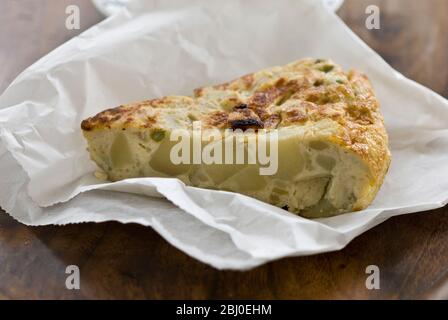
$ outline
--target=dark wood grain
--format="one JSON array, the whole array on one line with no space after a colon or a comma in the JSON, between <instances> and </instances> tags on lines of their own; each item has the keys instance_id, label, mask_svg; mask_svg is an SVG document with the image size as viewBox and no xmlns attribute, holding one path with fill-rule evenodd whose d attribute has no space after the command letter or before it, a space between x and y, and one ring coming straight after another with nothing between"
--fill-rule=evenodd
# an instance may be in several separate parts
<instances>
[{"instance_id":1,"label":"dark wood grain","mask_svg":"<svg viewBox=\"0 0 448 320\"><path fill-rule=\"evenodd\" d=\"M283 259L247 272L221 272L198 262L171 246L151 229L136 225L124 225L117 223L86 224L58 227L26 227L16 222L6 214L0 212L0 299L28 298L33 299L102 299L227 298L344 299L365 299L448 298L448 217L446 208L433 211L393 218L360 236L341 251L308 257ZM444 17L448 10L448 1L444 0L347 0L339 14L352 29L400 72L448 97L448 20ZM80 5L83 30L102 19L87 0L1 0L0 5L0 92L24 68L77 33L64 28L66 4ZM381 8L382 26L381 30L369 31L364 26L366 5L375 4ZM75 264L81 268L81 291L65 290L65 266ZM381 272L381 289L369 291L365 287L365 267L371 264L379 265Z\"/></svg>"}]
</instances>

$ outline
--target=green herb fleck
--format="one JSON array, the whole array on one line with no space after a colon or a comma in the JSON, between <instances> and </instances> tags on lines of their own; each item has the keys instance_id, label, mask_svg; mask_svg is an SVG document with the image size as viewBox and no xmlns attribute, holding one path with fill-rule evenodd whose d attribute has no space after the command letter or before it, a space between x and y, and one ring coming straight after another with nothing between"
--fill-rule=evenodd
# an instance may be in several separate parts
<instances>
[{"instance_id":1,"label":"green herb fleck","mask_svg":"<svg viewBox=\"0 0 448 320\"><path fill-rule=\"evenodd\" d=\"M197 121L198 120L196 116L197 115L195 115L191 113L190 114L189 112L188 117L191 121Z\"/></svg>"},{"instance_id":2,"label":"green herb fleck","mask_svg":"<svg viewBox=\"0 0 448 320\"><path fill-rule=\"evenodd\" d=\"M319 68L319 70L324 72L327 73L333 70L334 68L334 66L332 65L327 64Z\"/></svg>"},{"instance_id":3,"label":"green herb fleck","mask_svg":"<svg viewBox=\"0 0 448 320\"><path fill-rule=\"evenodd\" d=\"M159 142L163 140L165 136L165 131L160 129L155 129L157 130L152 131L151 135L151 139L157 142Z\"/></svg>"}]
</instances>

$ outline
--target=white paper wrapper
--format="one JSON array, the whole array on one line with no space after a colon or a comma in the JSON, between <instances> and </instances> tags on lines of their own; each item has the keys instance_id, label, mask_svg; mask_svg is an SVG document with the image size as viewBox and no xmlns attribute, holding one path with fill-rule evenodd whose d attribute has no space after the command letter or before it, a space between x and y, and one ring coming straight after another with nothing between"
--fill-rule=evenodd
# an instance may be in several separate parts
<instances>
[{"instance_id":1,"label":"white paper wrapper","mask_svg":"<svg viewBox=\"0 0 448 320\"><path fill-rule=\"evenodd\" d=\"M121 10L132 1L139 1L137 0L92 0L93 3L98 10L106 16L110 15L115 14ZM331 10L336 11L342 6L344 0L321 0L326 7ZM315 0L318 1L320 0Z\"/></svg>"},{"instance_id":2,"label":"white paper wrapper","mask_svg":"<svg viewBox=\"0 0 448 320\"><path fill-rule=\"evenodd\" d=\"M130 7L68 42L30 67L17 78L0 98L0 205L17 220L29 225L60 224L114 220L126 223L133 222L152 227L171 243L193 257L220 269L247 269L280 257L305 255L341 249L356 236L392 216L441 207L448 202L448 102L437 94L405 78L395 71L351 32L334 13L324 8L321 2L309 0L159 1L134 2ZM309 220L294 216L283 210L239 194L187 187L177 180L156 178L134 179L113 183L101 183L92 176L96 166L91 162L79 127L81 120L111 106L171 94L190 94L194 88L227 81L241 75L274 65L281 65L305 57L331 58L345 68L356 68L368 74L378 94L390 138L393 162L382 188L375 201L367 210L327 219Z\"/></svg>"}]
</instances>

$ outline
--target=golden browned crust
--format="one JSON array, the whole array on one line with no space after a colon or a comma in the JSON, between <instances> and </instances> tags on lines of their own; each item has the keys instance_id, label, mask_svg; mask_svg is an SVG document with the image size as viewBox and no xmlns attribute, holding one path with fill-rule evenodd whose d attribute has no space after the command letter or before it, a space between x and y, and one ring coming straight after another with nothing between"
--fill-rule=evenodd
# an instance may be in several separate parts
<instances>
[{"instance_id":1,"label":"golden browned crust","mask_svg":"<svg viewBox=\"0 0 448 320\"><path fill-rule=\"evenodd\" d=\"M98 130L104 128L152 128L164 123L164 115L167 109L183 110L191 120L202 120L206 127L227 128L259 128L272 129L290 126L298 126L327 119L331 120L340 125L339 133L332 137L333 141L361 156L371 169L374 177L382 180L389 165L390 159L387 136L377 98L367 77L356 71L344 72L339 66L328 60L316 59L305 59L280 67L275 67L250 74L224 84L196 89L193 97L169 97L137 103L106 110L93 117L83 121L81 126L84 131Z\"/></svg>"},{"instance_id":2,"label":"golden browned crust","mask_svg":"<svg viewBox=\"0 0 448 320\"><path fill-rule=\"evenodd\" d=\"M82 130L89 131L107 128L113 128L119 126L125 128L150 128L155 126L158 121L159 111L160 108L175 108L180 104L184 106L194 106L194 99L187 97L162 97L164 98L143 101L126 105L122 105L118 107L105 110L92 117L82 121L81 126Z\"/></svg>"}]
</instances>

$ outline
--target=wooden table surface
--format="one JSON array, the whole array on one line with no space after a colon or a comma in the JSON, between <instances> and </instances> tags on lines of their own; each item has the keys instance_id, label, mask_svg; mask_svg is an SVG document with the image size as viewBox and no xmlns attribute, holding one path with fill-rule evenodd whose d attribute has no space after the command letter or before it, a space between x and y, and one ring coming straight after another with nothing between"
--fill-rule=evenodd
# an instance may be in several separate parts
<instances>
[{"instance_id":1,"label":"wooden table surface","mask_svg":"<svg viewBox=\"0 0 448 320\"><path fill-rule=\"evenodd\" d=\"M196 261L170 245L151 229L137 225L124 225L117 223L86 224L65 226L27 227L16 222L4 212L0 212L0 299L97 299L136 298L140 299L191 298L345 299L365 299L448 298L448 221L447 208L393 218L357 238L342 251L308 257L282 259L247 272L222 272ZM398 70L448 98L448 18L448 0L347 0L339 14L349 26ZM81 26L85 29L103 19L88 0L0 0L0 92L22 71L39 58L78 33L65 28L65 7L70 4L77 4L81 10ZM70 291L65 288L65 267L72 264L81 266L81 291ZM381 10L381 30L370 31L365 28L365 7L371 4L377 4ZM370 264L378 265L381 272L381 290L366 290L366 268Z\"/></svg>"}]
</instances>

